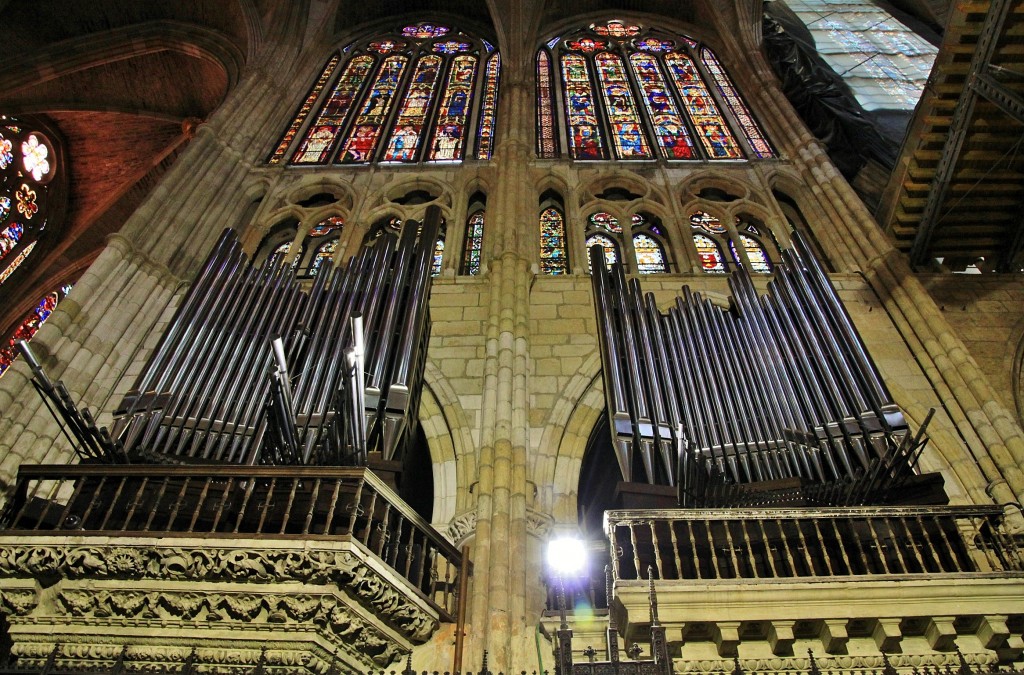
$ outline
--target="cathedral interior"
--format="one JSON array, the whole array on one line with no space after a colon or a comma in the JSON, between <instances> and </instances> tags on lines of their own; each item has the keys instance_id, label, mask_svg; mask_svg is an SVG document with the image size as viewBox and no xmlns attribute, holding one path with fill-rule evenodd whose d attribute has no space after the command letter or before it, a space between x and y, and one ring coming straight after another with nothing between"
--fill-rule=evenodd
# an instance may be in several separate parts
<instances>
[{"instance_id":1,"label":"cathedral interior","mask_svg":"<svg viewBox=\"0 0 1024 675\"><path fill-rule=\"evenodd\" d=\"M1024 0L382 0L370 8L347 0L0 0L0 31L8 45L0 78L0 673L152 673L545 672L577 675L746 673L982 673L1024 665Z\"/></svg>"}]
</instances>

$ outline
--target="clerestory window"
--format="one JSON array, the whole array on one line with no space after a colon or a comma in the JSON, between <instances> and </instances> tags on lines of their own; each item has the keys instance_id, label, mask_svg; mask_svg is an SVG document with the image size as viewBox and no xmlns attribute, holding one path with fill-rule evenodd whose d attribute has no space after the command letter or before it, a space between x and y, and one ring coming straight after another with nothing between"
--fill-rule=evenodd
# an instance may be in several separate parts
<instances>
[{"instance_id":1,"label":"clerestory window","mask_svg":"<svg viewBox=\"0 0 1024 675\"><path fill-rule=\"evenodd\" d=\"M269 164L312 165L349 165L459 162L467 158L489 159L493 150L501 58L490 43L446 25L420 22L359 41L332 56L307 94L292 121L268 159Z\"/></svg>"},{"instance_id":2,"label":"clerestory window","mask_svg":"<svg viewBox=\"0 0 1024 675\"><path fill-rule=\"evenodd\" d=\"M566 157L578 160L736 160L774 157L774 151L713 51L686 36L667 33L637 23L613 20L595 24L552 39L536 55L537 99L537 153L540 158Z\"/></svg>"}]
</instances>

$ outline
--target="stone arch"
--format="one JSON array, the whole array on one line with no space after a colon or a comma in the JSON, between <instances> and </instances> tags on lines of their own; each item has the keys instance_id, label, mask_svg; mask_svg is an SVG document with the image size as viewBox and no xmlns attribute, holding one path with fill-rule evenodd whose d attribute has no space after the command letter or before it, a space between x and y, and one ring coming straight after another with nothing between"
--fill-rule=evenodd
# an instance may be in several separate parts
<instances>
[{"instance_id":1,"label":"stone arch","mask_svg":"<svg viewBox=\"0 0 1024 675\"><path fill-rule=\"evenodd\" d=\"M419 416L430 450L434 475L434 522L442 529L457 514L469 508L469 484L475 472L475 445L472 434L472 430L460 401L452 386L437 364L428 358L424 372L424 385Z\"/></svg>"},{"instance_id":2,"label":"stone arch","mask_svg":"<svg viewBox=\"0 0 1024 675\"><path fill-rule=\"evenodd\" d=\"M576 503L580 470L588 438L605 407L600 354L596 349L584 362L565 387L553 406L542 434L537 458L531 471L538 489L538 510L551 514L559 524L576 524Z\"/></svg>"}]
</instances>

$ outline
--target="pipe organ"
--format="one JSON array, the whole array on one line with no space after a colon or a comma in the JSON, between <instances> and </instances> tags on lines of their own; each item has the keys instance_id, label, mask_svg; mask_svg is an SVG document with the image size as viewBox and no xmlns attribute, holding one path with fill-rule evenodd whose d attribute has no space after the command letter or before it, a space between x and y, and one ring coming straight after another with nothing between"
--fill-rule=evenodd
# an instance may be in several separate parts
<instances>
[{"instance_id":1,"label":"pipe organ","mask_svg":"<svg viewBox=\"0 0 1024 675\"><path fill-rule=\"evenodd\" d=\"M746 270L731 274L729 308L722 309L686 286L667 313L660 313L653 294L643 294L638 279L627 280L619 263L607 268L600 247L592 247L590 255L608 415L617 462L624 481L676 486L682 506L734 506L792 501L840 505L884 501L915 473L916 462L926 441L923 432L911 435L827 275L798 233L768 285L768 294L759 296Z\"/></svg>"},{"instance_id":2,"label":"pipe organ","mask_svg":"<svg viewBox=\"0 0 1024 675\"><path fill-rule=\"evenodd\" d=\"M348 262L336 268L322 267L307 291L292 269L271 257L259 267L250 264L230 229L221 237L177 311L156 350L115 413L112 435L129 460L169 463L213 462L218 463L291 465L365 465L368 451L379 451L383 460L400 460L415 428L429 329L430 268L440 221L439 210L432 206L423 223L408 222L399 235L385 230L369 241Z\"/></svg>"}]
</instances>

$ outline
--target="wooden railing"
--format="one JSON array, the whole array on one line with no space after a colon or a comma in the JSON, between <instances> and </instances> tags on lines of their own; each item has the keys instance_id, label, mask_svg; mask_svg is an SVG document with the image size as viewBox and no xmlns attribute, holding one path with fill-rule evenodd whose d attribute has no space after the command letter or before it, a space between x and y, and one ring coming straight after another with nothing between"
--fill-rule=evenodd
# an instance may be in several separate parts
<instances>
[{"instance_id":1,"label":"wooden railing","mask_svg":"<svg viewBox=\"0 0 1024 675\"><path fill-rule=\"evenodd\" d=\"M448 619L454 616L461 554L372 472L364 468L213 466L127 466L41 465L20 467L13 497L0 517L0 528L8 532L41 535L93 534L111 536L198 536L320 539L353 541L401 575Z\"/></svg>"},{"instance_id":2,"label":"wooden railing","mask_svg":"<svg viewBox=\"0 0 1024 675\"><path fill-rule=\"evenodd\" d=\"M1013 538L1004 530L1002 507L882 507L798 509L668 510L608 511L604 518L611 546L614 578L622 580L646 578L649 566L657 579L706 580L749 578L829 577L955 573L1024 572L1024 555Z\"/></svg>"}]
</instances>

